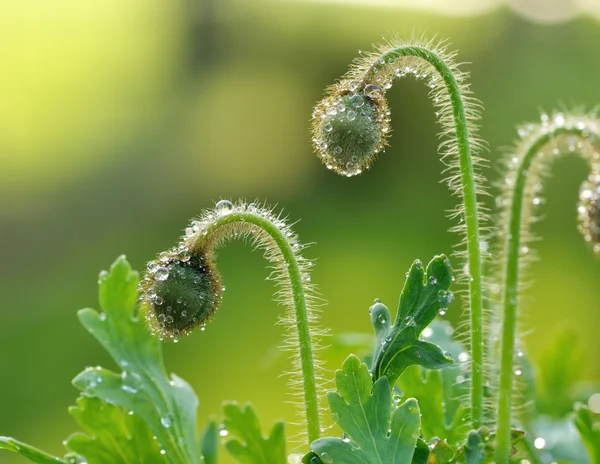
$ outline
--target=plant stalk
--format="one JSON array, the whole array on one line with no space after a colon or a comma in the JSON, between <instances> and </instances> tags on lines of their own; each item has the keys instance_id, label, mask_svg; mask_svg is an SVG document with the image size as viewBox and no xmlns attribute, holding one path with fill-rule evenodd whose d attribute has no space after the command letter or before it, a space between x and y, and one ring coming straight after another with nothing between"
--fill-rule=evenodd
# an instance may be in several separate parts
<instances>
[{"instance_id":1,"label":"plant stalk","mask_svg":"<svg viewBox=\"0 0 600 464\"><path fill-rule=\"evenodd\" d=\"M285 235L278 226L264 216L243 211L235 211L218 219L213 227L218 228L223 225L238 222L254 225L266 232L274 241L277 246L286 265L288 275L291 285L295 316L295 322L298 339L298 346L300 365L302 374L303 396L308 445L320 437L320 420L318 402L317 385L315 371L313 347L311 336L309 312L307 306L307 301L301 269L297 260L295 252Z\"/></svg>"},{"instance_id":2,"label":"plant stalk","mask_svg":"<svg viewBox=\"0 0 600 464\"><path fill-rule=\"evenodd\" d=\"M482 263L480 247L480 236L476 181L471 150L471 144L466 111L459 84L450 67L437 54L426 48L418 46L402 46L381 55L381 59L388 62L402 56L413 56L418 57L430 63L441 76L447 89L451 101L458 152L464 214L464 219L466 226L466 243L467 247L470 313L471 387L471 418L472 426L475 430L482 425L484 405L483 399L484 383L484 346L483 339L484 329L482 283ZM379 62L375 62L366 72L364 82L369 82L374 76L374 70Z\"/></svg>"},{"instance_id":3,"label":"plant stalk","mask_svg":"<svg viewBox=\"0 0 600 464\"><path fill-rule=\"evenodd\" d=\"M528 173L540 150L553 139L562 135L572 135L578 137L583 137L583 130L572 127L561 127L542 134L531 143L519 160L516 169L516 175L511 193L511 202L509 206L509 216L504 248L506 258L505 262L503 291L502 300L503 314L501 334L501 349L500 382L498 394L496 447L495 458L496 464L507 464L509 460L512 421L511 416L513 399L514 365L517 314L518 310L518 296L520 261L520 252L522 244L522 239L521 235L523 230L525 193L528 185Z\"/></svg>"}]
</instances>

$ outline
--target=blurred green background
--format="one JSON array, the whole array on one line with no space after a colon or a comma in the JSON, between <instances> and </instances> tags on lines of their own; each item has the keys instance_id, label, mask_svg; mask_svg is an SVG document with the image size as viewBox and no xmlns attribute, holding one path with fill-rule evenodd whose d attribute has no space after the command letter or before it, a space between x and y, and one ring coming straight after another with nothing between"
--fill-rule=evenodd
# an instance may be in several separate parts
<instances>
[{"instance_id":1,"label":"blurred green background","mask_svg":"<svg viewBox=\"0 0 600 464\"><path fill-rule=\"evenodd\" d=\"M396 84L389 97L394 119L391 146L368 174L346 180L326 170L311 152L309 126L310 110L328 84L344 73L351 59L385 35L409 36L414 30L449 39L472 76L472 90L484 103L481 136L489 143L490 183L498 178L497 160L516 135L515 126L559 105L592 107L600 102L600 8L590 1L578 10L568 2L508 2L440 1L416 2L305 2L254 0L107 0L92 2L69 0L5 0L0 3L0 349L0 435L10 435L62 455L61 441L77 427L66 411L78 393L69 381L87 365L114 365L76 319L76 309L97 304L96 275L123 252L137 269L176 241L189 219L221 198L258 198L286 211L304 242L316 242L305 254L318 259L313 278L327 301L321 321L335 333L370 330L367 309L376 296L394 307L410 262L452 250L455 241L444 213L456 203L441 182L434 115L424 85L409 78ZM223 250L218 261L227 289L221 309L205 332L165 346L167 368L191 382L200 397L200 419L219 414L222 400L253 401L266 427L279 418L293 419L293 406L286 402L286 360L272 355L283 334L274 324L282 309L271 301L272 286L261 256L242 244L232 244ZM560 331L570 327L577 333L589 361L580 380L600 380L600 284L600 266L576 231L575 208L578 187L587 174L582 161L569 159L558 162L546 192L545 220L536 226L541 260L532 266L532 284L522 326L530 333L524 341L534 361ZM342 358L330 350L322 353L333 370ZM3 451L0 462L14 464L26 461ZM455 322L461 313L457 302L445 316Z\"/></svg>"}]
</instances>

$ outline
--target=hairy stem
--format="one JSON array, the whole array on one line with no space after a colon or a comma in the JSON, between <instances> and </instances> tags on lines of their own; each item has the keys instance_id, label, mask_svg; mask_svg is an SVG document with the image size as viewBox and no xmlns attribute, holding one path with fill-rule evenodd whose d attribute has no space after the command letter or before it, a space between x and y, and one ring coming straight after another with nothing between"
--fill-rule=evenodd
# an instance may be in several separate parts
<instances>
[{"instance_id":1,"label":"hairy stem","mask_svg":"<svg viewBox=\"0 0 600 464\"><path fill-rule=\"evenodd\" d=\"M223 225L237 223L252 224L260 228L271 237L279 249L286 266L292 292L296 327L298 339L298 347L304 395L304 405L308 443L309 444L320 437L320 423L318 403L317 386L314 363L313 346L311 338L310 321L302 272L296 257L296 253L283 232L273 221L264 216L249 212L241 211L218 217L213 227L218 228Z\"/></svg>"},{"instance_id":2,"label":"hairy stem","mask_svg":"<svg viewBox=\"0 0 600 464\"><path fill-rule=\"evenodd\" d=\"M483 399L484 381L484 351L483 336L484 332L482 282L482 262L480 248L480 237L476 177L473 165L468 121L461 89L451 69L441 57L427 48L416 46L403 46L391 50L381 55L380 60L388 62L404 56L418 57L430 63L443 79L449 95L454 123L454 134L457 145L462 193L464 219L466 227L466 243L467 247L470 313L471 385L471 419L473 428L478 429L482 424L484 405ZM375 77L374 71L381 61L377 61L366 71L364 82L368 82Z\"/></svg>"},{"instance_id":3,"label":"hairy stem","mask_svg":"<svg viewBox=\"0 0 600 464\"><path fill-rule=\"evenodd\" d=\"M498 393L497 416L497 431L495 460L497 464L509 463L510 440L512 423L511 413L513 405L513 385L515 377L515 354L516 328L519 300L519 283L522 278L521 257L529 251L526 246L531 222L531 204L536 205L540 203L539 197L531 196L537 194L535 184L539 185L544 172L544 165L555 156L564 152L559 149L559 143L570 137L569 151L575 151L574 141L583 141L596 137L590 126L583 117L576 123L564 124L564 115L560 114L553 119L559 122L550 124L546 115L541 126L532 129L531 134L519 147L516 154L511 161L512 176L507 176L504 206L506 210L503 216L504 236L503 250L499 254L504 257L503 281L501 285L503 315L500 338L500 381ZM594 156L590 150L579 150L580 155L589 160L594 171Z\"/></svg>"},{"instance_id":4,"label":"hairy stem","mask_svg":"<svg viewBox=\"0 0 600 464\"><path fill-rule=\"evenodd\" d=\"M315 351L319 346L318 334L323 334L313 327L316 320L311 304L315 299L314 289L310 283L309 268L312 264L299 254L302 247L297 238L285 221L253 203L247 204L240 202L235 205L226 200L220 200L213 211L207 211L185 229L185 235L176 247L159 254L157 260L148 263L148 271L140 285L141 307L152 330L162 338L170 338L176 341L179 336L188 334L196 328L204 326L220 305L223 288L216 263L218 249L231 239L246 238L257 248L262 249L273 270L272 277L277 286L276 299L287 307L286 316L281 319L288 331L284 341L284 348L293 353L293 366L290 370L294 377L291 382L291 388L302 386L303 400L301 405L309 444L320 436L320 423L318 397L318 366L315 362Z\"/></svg>"}]
</instances>

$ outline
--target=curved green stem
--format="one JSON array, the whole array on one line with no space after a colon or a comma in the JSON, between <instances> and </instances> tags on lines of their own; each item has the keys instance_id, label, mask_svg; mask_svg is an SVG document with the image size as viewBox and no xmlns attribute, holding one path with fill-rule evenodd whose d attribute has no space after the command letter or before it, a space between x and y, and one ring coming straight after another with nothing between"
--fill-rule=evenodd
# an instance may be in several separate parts
<instances>
[{"instance_id":1,"label":"curved green stem","mask_svg":"<svg viewBox=\"0 0 600 464\"><path fill-rule=\"evenodd\" d=\"M484 331L482 281L482 262L480 248L480 236L476 178L474 170L467 114L460 85L449 65L439 56L429 49L418 46L403 46L391 50L381 55L380 60L386 63L403 56L411 56L420 58L430 63L441 76L447 89L452 107L452 114L454 122L454 135L456 139L458 153L464 217L466 228L466 243L467 247L470 312L471 386L471 419L473 428L478 429L482 424L484 404L483 400L484 382L484 348L483 337ZM364 83L374 78L379 61L376 61L365 73Z\"/></svg>"},{"instance_id":2,"label":"curved green stem","mask_svg":"<svg viewBox=\"0 0 600 464\"><path fill-rule=\"evenodd\" d=\"M264 216L249 212L236 211L224 216L220 216L212 227L216 229L224 225L239 222L246 224L253 224L268 234L273 240L279 249L283 260L285 262L292 292L296 327L299 345L298 347L304 394L304 407L306 418L307 435L309 444L320 437L320 422L318 404L317 385L315 373L313 346L311 338L310 321L306 296L301 269L295 252L287 237L275 223Z\"/></svg>"},{"instance_id":3,"label":"curved green stem","mask_svg":"<svg viewBox=\"0 0 600 464\"><path fill-rule=\"evenodd\" d=\"M531 221L528 210L525 206L529 187L539 181L539 176L535 175L537 163L542 163L552 157L542 151L560 136L573 136L579 138L589 138L591 134L587 128L565 127L546 127L537 134L531 137L516 159L515 176L508 191L510 196L510 203L506 205L508 209L507 225L504 244L504 250L501 255L505 257L503 276L503 286L502 301L503 315L501 333L501 347L500 382L498 394L497 418L497 431L495 460L497 464L509 463L510 439L512 422L511 415L513 401L514 363L519 284L520 278L520 260L523 244L523 235L527 233Z\"/></svg>"},{"instance_id":4,"label":"curved green stem","mask_svg":"<svg viewBox=\"0 0 600 464\"><path fill-rule=\"evenodd\" d=\"M314 360L320 332L310 325L316 321L310 306L313 289L309 283L309 264L300 254L301 246L296 236L284 221L273 215L271 211L252 204L239 203L235 205L226 200L220 200L213 211L207 211L187 228L181 242L175 247L158 255L158 259L147 264L148 271L140 283L141 305L152 332L176 341L179 336L191 333L197 327L203 327L218 308L223 288L216 264L216 255L219 248L230 239L249 238L255 247L263 249L265 257L274 268L278 299L287 306L287 317L282 318L289 333L284 342L287 348L294 353L293 373L302 377L292 385L303 385L303 411L309 444L320 437L320 425L317 376L318 367Z\"/></svg>"}]
</instances>

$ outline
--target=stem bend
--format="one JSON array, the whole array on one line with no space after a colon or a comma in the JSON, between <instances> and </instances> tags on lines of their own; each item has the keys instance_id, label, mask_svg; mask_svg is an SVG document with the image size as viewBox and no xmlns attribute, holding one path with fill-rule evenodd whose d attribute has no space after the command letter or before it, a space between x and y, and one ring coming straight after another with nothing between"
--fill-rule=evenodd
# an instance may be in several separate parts
<instances>
[{"instance_id":1,"label":"stem bend","mask_svg":"<svg viewBox=\"0 0 600 464\"><path fill-rule=\"evenodd\" d=\"M288 315L282 319L290 334L284 342L286 348L294 353L295 370L301 377L299 383L296 378L291 381L292 386L303 385L303 407L309 444L320 436L320 422L318 400L318 365L315 361L315 351L318 347L318 337L324 333L314 327L317 317L313 309L317 301L316 292L310 282L309 269L312 264L300 255L302 245L285 221L268 210L253 204L237 203L221 200L213 211L207 211L198 219L192 221L178 245L172 249L159 254L157 260L150 262L146 273L140 284L141 308L152 331L161 337L177 340L179 336L188 334L198 327L203 328L221 301L222 284L216 265L217 249L233 238L248 238L256 248L261 248L274 270L271 278L277 282L276 300L288 307Z\"/></svg>"},{"instance_id":2,"label":"stem bend","mask_svg":"<svg viewBox=\"0 0 600 464\"><path fill-rule=\"evenodd\" d=\"M480 159L472 153L482 146L474 136L477 127L473 123L478 117L478 103L470 97L470 91L466 82L468 75L459 69L453 60L454 54L446 52L445 46L420 40L405 43L392 42L379 47L376 51L358 58L345 77L329 88L324 99L316 105L313 115L313 143L316 153L328 168L346 176L359 174L369 167L388 142L390 120L385 91L390 89L394 78L412 75L417 78L426 79L431 90L430 95L437 110L436 114L443 128L442 135L445 139L439 148L449 173L447 180L451 192L461 198L461 202L451 216L459 218L460 223L451 229L460 233L462 237L460 244L466 246L466 250L458 253L461 258L466 258L462 280L469 287L466 308L470 312L471 380L471 417L473 428L478 428L482 425L484 410L484 318L482 284L482 263L480 225L486 218L478 204L477 195L483 193L482 179L474 167Z\"/></svg>"},{"instance_id":3,"label":"stem bend","mask_svg":"<svg viewBox=\"0 0 600 464\"><path fill-rule=\"evenodd\" d=\"M518 130L521 139L508 158L503 190L499 203L502 209L499 217L501 248L497 255L502 258L501 281L495 288L500 294L502 313L500 341L500 384L498 390L497 408L498 414L497 444L495 460L497 464L508 463L510 446L510 434L512 423L513 391L515 380L515 362L515 343L517 336L516 324L519 304L519 286L528 261L526 257L531 254L530 245L532 239L530 228L535 219L535 209L544 202L540 196L543 181L548 173L551 162L564 154L578 154L589 163L591 174L580 190L580 203L578 209L579 227L586 241L594 243L594 251L600 253L598 234L600 227L598 212L600 197L600 156L596 149L599 139L599 126L595 116L582 114L567 115L557 112L550 116L543 114L539 124L530 124Z\"/></svg>"}]
</instances>

